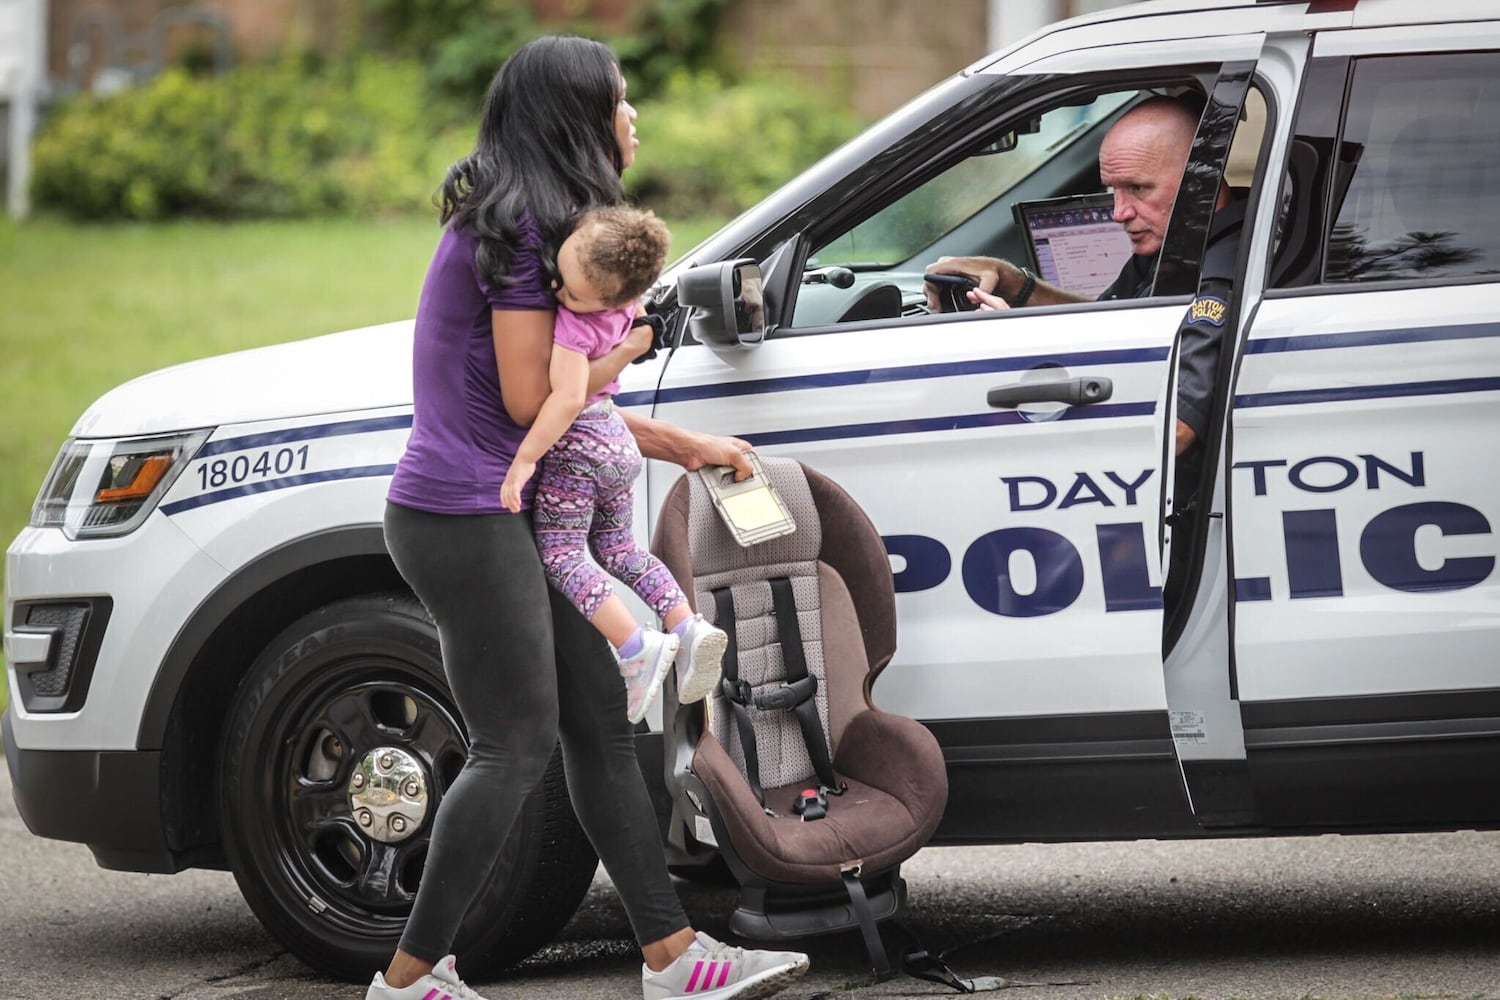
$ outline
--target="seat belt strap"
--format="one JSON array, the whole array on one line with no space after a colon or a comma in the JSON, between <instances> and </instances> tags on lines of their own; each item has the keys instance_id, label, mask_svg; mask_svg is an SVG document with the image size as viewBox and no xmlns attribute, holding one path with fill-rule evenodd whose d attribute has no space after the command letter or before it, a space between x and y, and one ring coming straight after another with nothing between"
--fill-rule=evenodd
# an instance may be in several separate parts
<instances>
[{"instance_id":1,"label":"seat belt strap","mask_svg":"<svg viewBox=\"0 0 1500 1000\"><path fill-rule=\"evenodd\" d=\"M882 982L891 979L894 975L887 953L860 877L860 870L858 866L842 868L841 877L853 908L876 979Z\"/></svg>"},{"instance_id":2,"label":"seat belt strap","mask_svg":"<svg viewBox=\"0 0 1500 1000\"><path fill-rule=\"evenodd\" d=\"M815 698L816 680L808 673L792 583L788 577L770 579L779 642L787 685L805 689L805 694L792 709L795 713L815 771L821 784L832 794L838 795L843 789L836 776L829 754L829 747L819 717Z\"/></svg>"},{"instance_id":3,"label":"seat belt strap","mask_svg":"<svg viewBox=\"0 0 1500 1000\"><path fill-rule=\"evenodd\" d=\"M747 781L763 809L767 810L764 791L760 783L758 756L754 727L748 712L751 696L750 685L738 678L736 617L731 587L722 587L711 590L716 610L716 625L726 633L727 645L721 660L721 690L735 719L745 763Z\"/></svg>"}]
</instances>

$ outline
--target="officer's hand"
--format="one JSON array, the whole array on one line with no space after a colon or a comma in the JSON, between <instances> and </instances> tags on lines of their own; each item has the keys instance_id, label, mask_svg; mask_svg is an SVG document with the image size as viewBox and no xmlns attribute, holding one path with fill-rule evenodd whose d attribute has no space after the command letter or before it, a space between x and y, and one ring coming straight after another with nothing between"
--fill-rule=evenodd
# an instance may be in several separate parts
<instances>
[{"instance_id":1,"label":"officer's hand","mask_svg":"<svg viewBox=\"0 0 1500 1000\"><path fill-rule=\"evenodd\" d=\"M1011 306L996 294L978 289L971 289L966 293L970 301L976 303L979 311L1009 310Z\"/></svg>"},{"instance_id":2,"label":"officer's hand","mask_svg":"<svg viewBox=\"0 0 1500 1000\"><path fill-rule=\"evenodd\" d=\"M936 273L968 276L979 283L979 290L988 293L993 293L999 284L1001 268L1010 266L1002 259L986 257L941 257L926 268L925 273ZM944 312L940 292L936 286L924 282L924 291L929 311L935 313ZM984 299L970 299L982 303Z\"/></svg>"}]
</instances>

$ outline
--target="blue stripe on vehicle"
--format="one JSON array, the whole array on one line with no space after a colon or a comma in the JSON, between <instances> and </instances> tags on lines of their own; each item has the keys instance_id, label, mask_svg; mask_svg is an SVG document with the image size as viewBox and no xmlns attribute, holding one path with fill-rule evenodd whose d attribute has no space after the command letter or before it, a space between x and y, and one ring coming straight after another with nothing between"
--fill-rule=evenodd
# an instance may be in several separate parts
<instances>
[{"instance_id":1,"label":"blue stripe on vehicle","mask_svg":"<svg viewBox=\"0 0 1500 1000\"><path fill-rule=\"evenodd\" d=\"M775 431L747 433L740 435L758 447L818 441L967 429L1015 424L1027 422L1018 412L1007 410L1002 411L888 421ZM1067 409L1062 419L1075 420L1140 416L1153 414L1155 406L1153 401L1117 404L1098 404Z\"/></svg>"},{"instance_id":2,"label":"blue stripe on vehicle","mask_svg":"<svg viewBox=\"0 0 1500 1000\"><path fill-rule=\"evenodd\" d=\"M737 383L713 383L658 391L650 390L616 394L615 403L624 406L747 395L1030 369L1044 363L1072 366L1161 362L1168 356L1168 348L1142 348L1016 358L1000 358L763 379ZM994 412L755 433L750 436L758 446L778 444L963 429L1019 423L1025 420L1015 411ZM231 452L314 439L408 428L413 424L411 414L290 428L209 442L194 456L194 460ZM393 475L395 466L367 466L247 483L165 504L161 509L167 515L262 492L324 481ZM1087 419L1151 415L1154 402L1099 404L1065 411L1065 419Z\"/></svg>"},{"instance_id":3,"label":"blue stripe on vehicle","mask_svg":"<svg viewBox=\"0 0 1500 1000\"><path fill-rule=\"evenodd\" d=\"M219 454L292 442L347 435L411 428L413 419L411 413L393 416L344 421L327 424L294 427L209 442L195 454L195 459Z\"/></svg>"},{"instance_id":4,"label":"blue stripe on vehicle","mask_svg":"<svg viewBox=\"0 0 1500 1000\"><path fill-rule=\"evenodd\" d=\"M1271 581L1268 577L1256 577L1254 578L1243 578L1235 580L1235 598L1237 602L1242 603L1261 601L1267 601L1272 599Z\"/></svg>"},{"instance_id":5,"label":"blue stripe on vehicle","mask_svg":"<svg viewBox=\"0 0 1500 1000\"><path fill-rule=\"evenodd\" d=\"M1234 399L1235 408L1244 408L1310 404L1371 399L1484 392L1500 390L1500 377L1449 380L1433 380L1417 382L1363 386L1343 386L1306 390L1295 390L1237 395Z\"/></svg>"},{"instance_id":6,"label":"blue stripe on vehicle","mask_svg":"<svg viewBox=\"0 0 1500 1000\"><path fill-rule=\"evenodd\" d=\"M1070 367L1162 362L1168 357L1169 348L1159 347L983 359L768 378L734 382L687 385L664 389L654 395L658 404L770 393L864 385L1033 369L1044 363ZM650 401L652 393L627 393L615 398L622 406Z\"/></svg>"},{"instance_id":7,"label":"blue stripe on vehicle","mask_svg":"<svg viewBox=\"0 0 1500 1000\"><path fill-rule=\"evenodd\" d=\"M163 514L169 515L249 495L321 482L387 476L393 476L396 465L380 465L338 469L243 484L235 487L201 494L161 506Z\"/></svg>"},{"instance_id":8,"label":"blue stripe on vehicle","mask_svg":"<svg viewBox=\"0 0 1500 1000\"><path fill-rule=\"evenodd\" d=\"M1247 354L1265 354L1309 350L1334 349L1407 343L1478 339L1500 337L1500 324L1481 323L1467 325L1408 328L1278 337L1250 341L1246 348Z\"/></svg>"}]
</instances>

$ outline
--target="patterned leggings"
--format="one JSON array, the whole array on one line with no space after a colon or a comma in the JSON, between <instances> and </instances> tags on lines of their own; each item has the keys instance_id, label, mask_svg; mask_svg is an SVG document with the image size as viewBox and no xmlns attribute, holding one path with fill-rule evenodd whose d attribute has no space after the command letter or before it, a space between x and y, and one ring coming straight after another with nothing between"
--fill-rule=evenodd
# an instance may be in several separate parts
<instances>
[{"instance_id":1,"label":"patterned leggings","mask_svg":"<svg viewBox=\"0 0 1500 1000\"><path fill-rule=\"evenodd\" d=\"M607 403L586 409L542 459L534 505L534 532L547 581L589 620L614 591L608 579L585 558L585 545L608 575L628 585L660 617L687 599L661 561L635 543L632 530L633 484L644 462L635 441L621 417Z\"/></svg>"}]
</instances>

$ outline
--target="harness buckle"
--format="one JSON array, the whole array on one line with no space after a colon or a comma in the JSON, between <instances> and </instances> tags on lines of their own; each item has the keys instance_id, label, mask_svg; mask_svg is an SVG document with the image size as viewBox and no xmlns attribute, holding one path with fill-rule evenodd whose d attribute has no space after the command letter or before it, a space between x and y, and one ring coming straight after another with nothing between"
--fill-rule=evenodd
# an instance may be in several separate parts
<instances>
[{"instance_id":1,"label":"harness buckle","mask_svg":"<svg viewBox=\"0 0 1500 1000\"><path fill-rule=\"evenodd\" d=\"M721 692L726 699L732 702L746 707L752 703L752 689L750 684L743 680L734 680L727 677L722 677L720 682Z\"/></svg>"},{"instance_id":2,"label":"harness buckle","mask_svg":"<svg viewBox=\"0 0 1500 1000\"><path fill-rule=\"evenodd\" d=\"M816 678L808 676L789 684L784 684L772 690L759 693L754 696L755 707L764 710L780 710L791 711L814 695L816 691Z\"/></svg>"},{"instance_id":3,"label":"harness buckle","mask_svg":"<svg viewBox=\"0 0 1500 1000\"><path fill-rule=\"evenodd\" d=\"M801 816L804 822L825 818L828 810L828 802L826 796L821 788L808 788L800 792L792 807L794 813Z\"/></svg>"}]
</instances>

